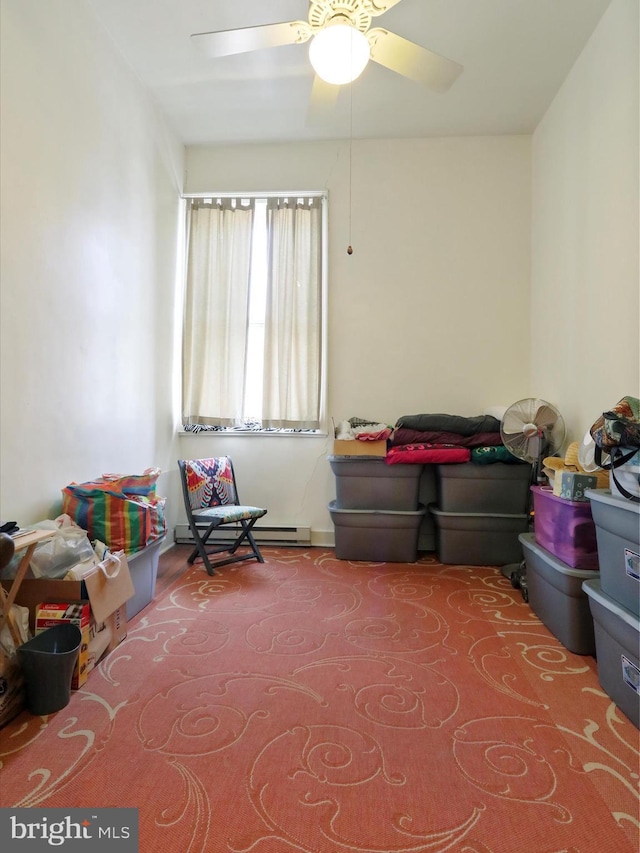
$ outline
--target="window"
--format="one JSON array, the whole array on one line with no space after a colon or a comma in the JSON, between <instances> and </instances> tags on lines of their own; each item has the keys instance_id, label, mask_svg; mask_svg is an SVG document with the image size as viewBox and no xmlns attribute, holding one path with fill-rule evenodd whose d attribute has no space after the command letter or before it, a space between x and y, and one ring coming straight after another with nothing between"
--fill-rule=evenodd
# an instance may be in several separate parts
<instances>
[{"instance_id":1,"label":"window","mask_svg":"<svg viewBox=\"0 0 640 853\"><path fill-rule=\"evenodd\" d=\"M323 392L323 308L325 268L324 258L326 194L290 194L278 196L188 198L187 213L187 274L183 344L183 422L186 429L257 429L316 430L320 428Z\"/></svg>"}]
</instances>

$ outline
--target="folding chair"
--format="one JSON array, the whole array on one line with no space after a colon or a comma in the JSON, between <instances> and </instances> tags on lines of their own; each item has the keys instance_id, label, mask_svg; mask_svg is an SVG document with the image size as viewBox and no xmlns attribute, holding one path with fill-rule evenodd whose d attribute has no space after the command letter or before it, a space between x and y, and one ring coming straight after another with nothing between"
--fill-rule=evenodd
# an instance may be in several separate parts
<instances>
[{"instance_id":1,"label":"folding chair","mask_svg":"<svg viewBox=\"0 0 640 853\"><path fill-rule=\"evenodd\" d=\"M251 559L264 560L251 532L256 521L267 513L267 509L239 504L232 462L228 456L191 460L178 460L185 506L189 527L197 545L187 561L192 565L199 556L202 560L209 575L214 575L214 567ZM218 527L234 523L239 526L237 539L230 545L206 545L209 538ZM212 563L209 559L210 555L224 552L231 556ZM249 547L249 553L238 554L237 550L243 543Z\"/></svg>"}]
</instances>

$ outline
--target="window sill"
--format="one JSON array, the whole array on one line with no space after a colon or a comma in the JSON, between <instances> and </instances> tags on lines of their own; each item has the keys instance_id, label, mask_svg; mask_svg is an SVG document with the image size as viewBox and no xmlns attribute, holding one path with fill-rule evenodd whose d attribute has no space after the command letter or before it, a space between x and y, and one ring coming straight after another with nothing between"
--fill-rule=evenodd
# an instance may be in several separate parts
<instances>
[{"instance_id":1,"label":"window sill","mask_svg":"<svg viewBox=\"0 0 640 853\"><path fill-rule=\"evenodd\" d=\"M186 436L198 438L209 437L225 438L248 437L289 438L301 439L320 438L326 439L329 435L327 430L295 432L248 430L231 430L227 431L221 430L188 431L183 429L176 430L178 436Z\"/></svg>"}]
</instances>

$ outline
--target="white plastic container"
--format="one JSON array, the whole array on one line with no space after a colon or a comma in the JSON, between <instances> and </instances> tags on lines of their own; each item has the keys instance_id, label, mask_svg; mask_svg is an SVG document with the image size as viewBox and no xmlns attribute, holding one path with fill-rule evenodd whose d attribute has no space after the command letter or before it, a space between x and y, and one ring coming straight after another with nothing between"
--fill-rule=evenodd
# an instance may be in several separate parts
<instances>
[{"instance_id":1,"label":"white plastic container","mask_svg":"<svg viewBox=\"0 0 640 853\"><path fill-rule=\"evenodd\" d=\"M610 473L610 490L613 496L618 496L627 500L629 499L619 491L618 482L629 494L640 497L640 450L633 457L621 466Z\"/></svg>"}]
</instances>

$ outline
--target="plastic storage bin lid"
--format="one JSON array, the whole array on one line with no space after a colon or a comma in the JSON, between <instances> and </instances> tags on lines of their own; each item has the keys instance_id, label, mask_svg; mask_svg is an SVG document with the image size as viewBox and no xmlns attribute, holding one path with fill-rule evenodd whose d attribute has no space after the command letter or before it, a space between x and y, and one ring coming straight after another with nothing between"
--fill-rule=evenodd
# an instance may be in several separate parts
<instances>
[{"instance_id":1,"label":"plastic storage bin lid","mask_svg":"<svg viewBox=\"0 0 640 853\"><path fill-rule=\"evenodd\" d=\"M583 581L582 587L589 597L598 603L608 611L612 613L637 633L640 627L640 623L637 617L629 610L618 602L615 601L609 596L604 593L601 588L601 582L596 579Z\"/></svg>"},{"instance_id":2,"label":"plastic storage bin lid","mask_svg":"<svg viewBox=\"0 0 640 853\"><path fill-rule=\"evenodd\" d=\"M573 501L554 495L552 490L550 488L534 485L530 487L534 495L534 498L540 496L553 502L563 505L573 506L586 511L589 505L587 501ZM589 495L589 490L585 490L585 496Z\"/></svg>"},{"instance_id":3,"label":"plastic storage bin lid","mask_svg":"<svg viewBox=\"0 0 640 853\"><path fill-rule=\"evenodd\" d=\"M600 576L599 570L589 569L583 569L572 567L557 557L551 552L539 544L535 539L535 534L529 533L520 533L519 539L524 548L529 550L540 560L547 564L549 569L559 574L568 578L588 580L598 580Z\"/></svg>"},{"instance_id":4,"label":"plastic storage bin lid","mask_svg":"<svg viewBox=\"0 0 640 853\"><path fill-rule=\"evenodd\" d=\"M617 510L621 510L630 512L636 515L640 516L640 504L627 499L623 496L613 495L610 490L590 489L585 490L585 496L597 503L605 504Z\"/></svg>"}]
</instances>

